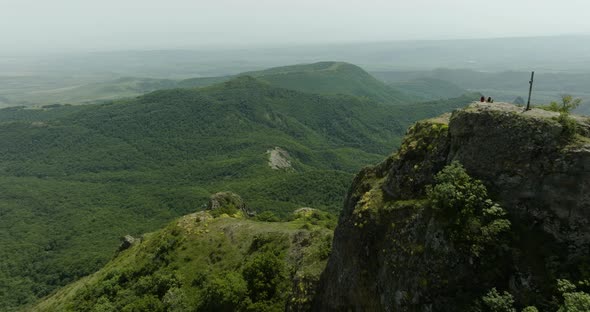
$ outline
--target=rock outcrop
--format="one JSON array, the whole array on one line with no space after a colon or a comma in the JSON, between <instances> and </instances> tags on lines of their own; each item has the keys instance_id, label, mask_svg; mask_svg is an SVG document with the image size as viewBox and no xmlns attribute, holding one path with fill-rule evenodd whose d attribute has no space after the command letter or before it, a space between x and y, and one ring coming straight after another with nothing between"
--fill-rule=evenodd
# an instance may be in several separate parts
<instances>
[{"instance_id":1,"label":"rock outcrop","mask_svg":"<svg viewBox=\"0 0 590 312\"><path fill-rule=\"evenodd\" d=\"M220 192L213 194L210 198L206 209L215 213L219 213L234 214L238 212L242 213L245 216L251 216L256 214L249 210L246 205L243 199L239 195L232 192Z\"/></svg>"},{"instance_id":2,"label":"rock outcrop","mask_svg":"<svg viewBox=\"0 0 590 312\"><path fill-rule=\"evenodd\" d=\"M121 237L121 243L118 249L119 252L130 248L138 239L137 239L130 235L126 235L123 237Z\"/></svg>"},{"instance_id":3,"label":"rock outcrop","mask_svg":"<svg viewBox=\"0 0 590 312\"><path fill-rule=\"evenodd\" d=\"M579 135L567 136L567 126L559 122L558 114L535 109L524 113L521 108L508 104L478 103L440 118L418 122L411 128L398 152L375 167L363 169L356 177L350 190L335 233L332 252L314 303L315 311L460 311L470 309L483 294L493 287L508 291L515 297L517 307L534 305L543 310L554 310L555 278L590 279L590 143L587 118L574 117ZM512 226L506 241L478 256L460 250L452 240L444 222L436 218L425 199L426 187L433 184L436 173L453 161L459 161L471 176L481 180L488 189L490 196L506 210Z\"/></svg>"},{"instance_id":4,"label":"rock outcrop","mask_svg":"<svg viewBox=\"0 0 590 312\"><path fill-rule=\"evenodd\" d=\"M279 147L274 147L276 148L267 150L268 158L269 156L268 164L271 169L278 170L292 170L291 157L287 151Z\"/></svg>"}]
</instances>

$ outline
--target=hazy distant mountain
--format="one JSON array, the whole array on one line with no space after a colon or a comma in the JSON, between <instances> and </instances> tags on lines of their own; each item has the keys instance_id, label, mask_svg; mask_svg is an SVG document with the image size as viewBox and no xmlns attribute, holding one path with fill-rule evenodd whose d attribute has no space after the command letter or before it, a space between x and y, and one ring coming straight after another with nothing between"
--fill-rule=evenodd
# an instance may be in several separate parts
<instances>
[{"instance_id":1,"label":"hazy distant mountain","mask_svg":"<svg viewBox=\"0 0 590 312\"><path fill-rule=\"evenodd\" d=\"M415 97L389 86L373 77L361 68L351 64L339 62L321 62L319 63L295 65L245 73L238 75L242 76L246 75L256 77L275 86L311 93L324 94L346 94L370 98L380 102L392 104L400 104L425 99L421 97ZM126 97L131 97L162 89L203 87L228 80L236 76L223 76L219 77L205 77L180 80L128 77L66 88L38 91L20 97L6 98L7 104L48 105L57 103L80 104L93 104L103 101ZM424 86L428 88L432 86Z\"/></svg>"},{"instance_id":2,"label":"hazy distant mountain","mask_svg":"<svg viewBox=\"0 0 590 312\"><path fill-rule=\"evenodd\" d=\"M247 49L198 50L119 51L60 55L16 56L0 58L0 95L10 101L0 100L0 105L26 105L64 103L61 99L54 97L54 93L64 88L73 88L125 77L159 78L176 80L197 77L232 76L240 73L289 64L315 63L324 60L335 60L356 64L371 72L386 71L428 71L438 68L470 69L476 71L495 72L510 71L548 73L555 73L559 80L570 80L565 73L590 73L590 36L554 36L548 37L446 40L402 41L272 47L255 47ZM471 89L468 85L450 81L462 88ZM519 82L526 85L528 77ZM511 91L510 100L515 97Z\"/></svg>"},{"instance_id":3,"label":"hazy distant mountain","mask_svg":"<svg viewBox=\"0 0 590 312\"><path fill-rule=\"evenodd\" d=\"M429 71L387 71L371 72L372 75L401 89L411 89L411 85L407 85L404 81L419 79L432 79L443 80L471 91L477 91L501 101L511 102L519 96L526 100L528 96L529 82L531 73L522 71L485 72L466 69L437 69ZM535 76L532 100L533 105L542 105L560 99L560 94L568 93L585 100L577 110L577 113L590 114L590 73L557 73L536 70ZM423 90L437 90L436 86ZM453 86L447 89L452 90Z\"/></svg>"},{"instance_id":4,"label":"hazy distant mountain","mask_svg":"<svg viewBox=\"0 0 590 312\"><path fill-rule=\"evenodd\" d=\"M460 96L468 92L468 91L450 82L434 78L427 78L423 77L410 80L402 81L391 83L391 86L410 96L424 100L431 100L445 98L452 98Z\"/></svg>"},{"instance_id":5,"label":"hazy distant mountain","mask_svg":"<svg viewBox=\"0 0 590 312\"><path fill-rule=\"evenodd\" d=\"M402 92L391 87L376 79L368 73L359 67L351 64L340 62L320 62L320 63L297 65L273 68L261 71L244 73L243 75L251 75L278 87L293 89L305 92L321 94L345 94L363 97L370 98L383 103L394 104L401 104L416 101L416 98L407 95Z\"/></svg>"}]
</instances>

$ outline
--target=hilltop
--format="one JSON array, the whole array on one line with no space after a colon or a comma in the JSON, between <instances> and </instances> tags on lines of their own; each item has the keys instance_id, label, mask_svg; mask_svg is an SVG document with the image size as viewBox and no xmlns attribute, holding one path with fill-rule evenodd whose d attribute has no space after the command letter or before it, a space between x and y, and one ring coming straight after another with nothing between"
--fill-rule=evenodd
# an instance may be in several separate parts
<instances>
[{"instance_id":1,"label":"hilltop","mask_svg":"<svg viewBox=\"0 0 590 312\"><path fill-rule=\"evenodd\" d=\"M62 289L31 309L35 311L168 311L206 310L211 311L233 311L237 310L258 311L282 311L286 309L295 311L308 310L316 286L329 254L333 231L325 226L333 223L326 220L324 214L309 209L307 211L293 216L294 220L289 222L257 222L238 216L223 215L214 219L209 212L192 213L176 220L161 230L144 235L133 243L129 249L121 251L101 270Z\"/></svg>"},{"instance_id":2,"label":"hilltop","mask_svg":"<svg viewBox=\"0 0 590 312\"><path fill-rule=\"evenodd\" d=\"M318 63L297 65L273 68L261 71L244 73L243 75L249 75L258 78L275 86L297 90L304 92L322 94L345 94L369 98L379 102L390 104L402 104L410 102L417 102L415 98L400 91L381 82L359 67L348 63L340 62L320 62Z\"/></svg>"},{"instance_id":3,"label":"hilltop","mask_svg":"<svg viewBox=\"0 0 590 312\"><path fill-rule=\"evenodd\" d=\"M557 311L565 298L583 310L587 309L590 299L586 282L589 278L587 264L590 257L589 196L585 190L589 187L588 164L590 157L590 118L575 116L569 117L537 109L529 111L506 103L475 103L468 107L440 117L419 122L410 128L398 152L376 166L363 169L356 177L349 192L335 232L332 252L322 279L314 307L315 311L339 311L352 309L376 311L513 311L512 303L520 310L528 306L535 306L542 311ZM578 285L575 302L567 293L576 291ZM572 285L558 279L571 280Z\"/></svg>"}]
</instances>

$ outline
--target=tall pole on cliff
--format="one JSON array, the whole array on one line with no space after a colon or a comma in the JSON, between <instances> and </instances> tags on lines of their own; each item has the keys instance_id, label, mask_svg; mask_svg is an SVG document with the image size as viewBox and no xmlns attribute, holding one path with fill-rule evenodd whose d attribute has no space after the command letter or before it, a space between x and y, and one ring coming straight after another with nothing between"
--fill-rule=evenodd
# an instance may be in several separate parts
<instances>
[{"instance_id":1,"label":"tall pole on cliff","mask_svg":"<svg viewBox=\"0 0 590 312\"><path fill-rule=\"evenodd\" d=\"M529 89L529 93L528 98L526 110L530 110L530 104L532 91L534 79L534 71L532 71L531 76L531 78L529 82L530 85Z\"/></svg>"}]
</instances>

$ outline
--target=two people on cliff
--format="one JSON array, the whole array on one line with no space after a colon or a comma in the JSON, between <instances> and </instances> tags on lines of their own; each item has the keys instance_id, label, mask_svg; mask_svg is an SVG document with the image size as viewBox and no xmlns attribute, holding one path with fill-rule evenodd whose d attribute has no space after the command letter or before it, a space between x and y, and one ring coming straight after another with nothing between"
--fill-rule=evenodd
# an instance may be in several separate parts
<instances>
[{"instance_id":1,"label":"two people on cliff","mask_svg":"<svg viewBox=\"0 0 590 312\"><path fill-rule=\"evenodd\" d=\"M494 102L492 98L490 97L487 98L487 103L492 103ZM486 102L486 100L484 96L481 96L480 101L481 102Z\"/></svg>"}]
</instances>

